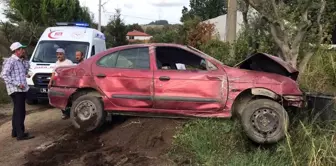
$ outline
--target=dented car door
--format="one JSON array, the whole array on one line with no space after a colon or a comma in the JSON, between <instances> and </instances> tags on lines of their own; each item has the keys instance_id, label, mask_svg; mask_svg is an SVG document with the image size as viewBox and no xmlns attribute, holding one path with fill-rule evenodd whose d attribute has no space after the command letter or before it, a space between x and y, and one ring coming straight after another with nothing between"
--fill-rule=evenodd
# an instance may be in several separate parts
<instances>
[{"instance_id":1,"label":"dented car door","mask_svg":"<svg viewBox=\"0 0 336 166\"><path fill-rule=\"evenodd\" d=\"M204 70L188 70L185 64L181 63L175 63L168 67L161 64L159 54L163 52L156 49L156 56L157 66L154 72L154 108L159 109L182 110L209 111L222 110L225 106L227 99L227 78L224 71L213 66L215 68ZM165 59L173 59L176 54L172 52L167 55L160 55L168 57ZM166 51L173 50L177 48L169 48L164 50ZM177 51L186 51L181 49ZM179 57L183 56L181 52Z\"/></svg>"},{"instance_id":2,"label":"dented car door","mask_svg":"<svg viewBox=\"0 0 336 166\"><path fill-rule=\"evenodd\" d=\"M115 106L115 108L152 108L153 104L152 97L153 99L152 86L153 86L152 82L153 72L150 68L149 47L141 47L137 48L126 49L114 52L104 56L99 60L98 59L97 64L93 64L92 68L92 72L96 83L99 87L105 94Z\"/></svg>"}]
</instances>

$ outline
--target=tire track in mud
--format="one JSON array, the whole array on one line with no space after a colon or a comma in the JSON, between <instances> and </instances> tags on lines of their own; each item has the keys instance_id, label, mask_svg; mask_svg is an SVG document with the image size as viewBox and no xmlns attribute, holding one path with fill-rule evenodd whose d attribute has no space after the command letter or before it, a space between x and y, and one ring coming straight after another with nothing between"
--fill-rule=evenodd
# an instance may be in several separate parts
<instances>
[{"instance_id":1,"label":"tire track in mud","mask_svg":"<svg viewBox=\"0 0 336 166\"><path fill-rule=\"evenodd\" d=\"M169 149L176 131L176 127L179 127L183 121L179 120L152 118L139 118L113 117L113 123L108 123L104 125L101 131L90 133L86 133L76 130L71 127L62 132L63 138L56 141L47 148L43 149L37 149L25 155L28 162L24 166L38 166L46 165L50 166L63 165L75 165L98 166L140 166L175 165L165 156Z\"/></svg>"}]
</instances>

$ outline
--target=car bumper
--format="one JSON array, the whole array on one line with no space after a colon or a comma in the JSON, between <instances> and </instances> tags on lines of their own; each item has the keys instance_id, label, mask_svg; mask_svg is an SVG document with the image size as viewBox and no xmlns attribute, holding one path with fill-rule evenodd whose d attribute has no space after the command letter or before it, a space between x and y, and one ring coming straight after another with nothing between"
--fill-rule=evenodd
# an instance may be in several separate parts
<instances>
[{"instance_id":1,"label":"car bumper","mask_svg":"<svg viewBox=\"0 0 336 166\"><path fill-rule=\"evenodd\" d=\"M76 92L77 88L71 88L57 87L53 87L49 89L48 94L49 100L49 104L53 106L54 107L64 110L67 106L69 101L72 94Z\"/></svg>"},{"instance_id":2,"label":"car bumper","mask_svg":"<svg viewBox=\"0 0 336 166\"><path fill-rule=\"evenodd\" d=\"M298 95L284 95L283 98L285 101L285 106L290 106L299 108L303 108L307 106L307 103L304 96Z\"/></svg>"},{"instance_id":3,"label":"car bumper","mask_svg":"<svg viewBox=\"0 0 336 166\"><path fill-rule=\"evenodd\" d=\"M46 99L48 99L48 91L47 87L41 87L29 86L29 89L27 93L27 99L30 100Z\"/></svg>"}]
</instances>

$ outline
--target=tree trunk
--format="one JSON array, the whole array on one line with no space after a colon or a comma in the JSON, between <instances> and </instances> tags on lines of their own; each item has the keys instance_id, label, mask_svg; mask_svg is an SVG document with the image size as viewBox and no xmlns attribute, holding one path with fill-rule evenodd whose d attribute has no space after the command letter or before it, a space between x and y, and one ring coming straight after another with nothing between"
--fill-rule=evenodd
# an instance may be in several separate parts
<instances>
[{"instance_id":1,"label":"tree trunk","mask_svg":"<svg viewBox=\"0 0 336 166\"><path fill-rule=\"evenodd\" d=\"M300 63L299 66L299 71L300 73L304 73L306 68L308 64L308 63L314 54L314 52L309 52L307 53L306 53L304 57Z\"/></svg>"}]
</instances>

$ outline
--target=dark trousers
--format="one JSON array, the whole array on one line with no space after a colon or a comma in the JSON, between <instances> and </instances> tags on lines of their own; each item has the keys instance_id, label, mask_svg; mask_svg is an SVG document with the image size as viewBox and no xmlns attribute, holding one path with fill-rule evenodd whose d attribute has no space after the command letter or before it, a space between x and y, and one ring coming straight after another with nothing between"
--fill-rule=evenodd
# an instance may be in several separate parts
<instances>
[{"instance_id":1,"label":"dark trousers","mask_svg":"<svg viewBox=\"0 0 336 166\"><path fill-rule=\"evenodd\" d=\"M65 110L61 110L63 115L70 116L70 108L65 108Z\"/></svg>"},{"instance_id":2,"label":"dark trousers","mask_svg":"<svg viewBox=\"0 0 336 166\"><path fill-rule=\"evenodd\" d=\"M10 95L12 99L14 107L13 109L12 124L12 134L13 136L22 137L24 136L25 128L24 123L26 114L25 101L26 97L26 93L24 92L16 92Z\"/></svg>"}]
</instances>

